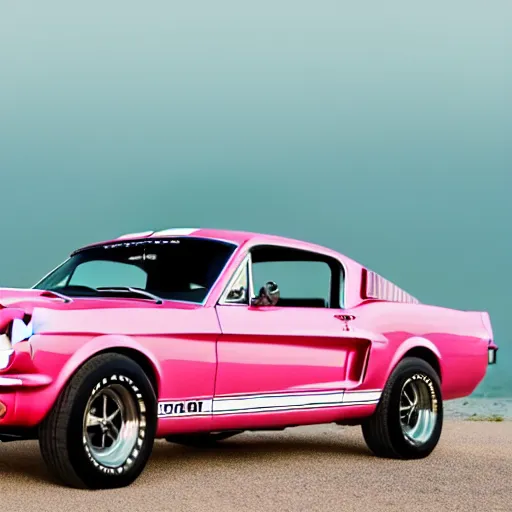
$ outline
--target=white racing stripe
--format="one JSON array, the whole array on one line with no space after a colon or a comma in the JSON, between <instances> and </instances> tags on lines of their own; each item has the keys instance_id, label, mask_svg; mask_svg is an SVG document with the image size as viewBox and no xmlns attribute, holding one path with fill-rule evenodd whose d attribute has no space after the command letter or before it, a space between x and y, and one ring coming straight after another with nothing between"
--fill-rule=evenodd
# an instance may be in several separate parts
<instances>
[{"instance_id":1,"label":"white racing stripe","mask_svg":"<svg viewBox=\"0 0 512 512\"><path fill-rule=\"evenodd\" d=\"M381 395L381 391L373 390L371 391L345 391L329 392L289 393L237 396L222 396L211 399L204 399L181 401L160 401L158 407L158 417L183 417L213 415L241 414L265 412L282 412L315 409L320 409L334 407L377 404Z\"/></svg>"},{"instance_id":2,"label":"white racing stripe","mask_svg":"<svg viewBox=\"0 0 512 512\"><path fill-rule=\"evenodd\" d=\"M161 236L187 236L199 230L199 228L170 228L172 229L168 229L156 232L153 233L152 237Z\"/></svg>"},{"instance_id":3,"label":"white racing stripe","mask_svg":"<svg viewBox=\"0 0 512 512\"><path fill-rule=\"evenodd\" d=\"M140 238L149 236L154 232L152 231L144 231L146 232L131 233L122 235L117 238L118 240L122 239L135 238Z\"/></svg>"},{"instance_id":4,"label":"white racing stripe","mask_svg":"<svg viewBox=\"0 0 512 512\"><path fill-rule=\"evenodd\" d=\"M356 402L378 402L381 396L382 392L380 391L353 391L351 392L345 392L344 403L349 404Z\"/></svg>"},{"instance_id":5,"label":"white racing stripe","mask_svg":"<svg viewBox=\"0 0 512 512\"><path fill-rule=\"evenodd\" d=\"M230 414L240 412L253 412L310 407L314 408L328 406L343 405L344 392L337 392L335 393L316 393L297 395L252 396L248 397L228 398L214 398L213 414Z\"/></svg>"}]
</instances>

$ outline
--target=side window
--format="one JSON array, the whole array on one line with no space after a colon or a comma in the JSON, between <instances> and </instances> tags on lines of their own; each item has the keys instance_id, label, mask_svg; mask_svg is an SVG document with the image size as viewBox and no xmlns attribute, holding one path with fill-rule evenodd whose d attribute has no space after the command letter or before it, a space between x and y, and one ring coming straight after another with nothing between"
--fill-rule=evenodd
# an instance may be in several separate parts
<instances>
[{"instance_id":1,"label":"side window","mask_svg":"<svg viewBox=\"0 0 512 512\"><path fill-rule=\"evenodd\" d=\"M144 270L134 265L112 261L100 260L95 260L80 264L76 269L70 280L69 285L85 286L94 288L103 286L113 286L111 287L124 286L135 287L145 289L147 280L147 275Z\"/></svg>"},{"instance_id":2,"label":"side window","mask_svg":"<svg viewBox=\"0 0 512 512\"><path fill-rule=\"evenodd\" d=\"M254 294L258 295L260 288L269 281L273 281L278 285L280 292L280 299L276 306L285 307L318 307L323 308L338 307L340 296L340 264L331 258L306 251L283 247L266 246L255 248L252 252L252 277Z\"/></svg>"},{"instance_id":3,"label":"side window","mask_svg":"<svg viewBox=\"0 0 512 512\"><path fill-rule=\"evenodd\" d=\"M282 299L322 299L328 305L330 294L330 282L331 272L329 267L326 263L313 261L273 261L253 264L253 277L256 294L267 281L273 281L277 283L279 287Z\"/></svg>"}]
</instances>

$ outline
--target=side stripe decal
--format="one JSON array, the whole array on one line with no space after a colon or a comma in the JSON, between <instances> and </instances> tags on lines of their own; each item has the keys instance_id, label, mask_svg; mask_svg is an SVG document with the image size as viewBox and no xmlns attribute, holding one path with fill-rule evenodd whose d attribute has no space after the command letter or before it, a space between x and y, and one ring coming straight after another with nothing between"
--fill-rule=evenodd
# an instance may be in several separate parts
<instances>
[{"instance_id":1,"label":"side stripe decal","mask_svg":"<svg viewBox=\"0 0 512 512\"><path fill-rule=\"evenodd\" d=\"M224 396L184 401L159 401L158 406L158 417L162 418L173 417L201 417L199 416L238 414L265 412L282 412L357 405L374 404L378 403L382 391L339 391L337 392L312 392L300 394L296 393L235 396Z\"/></svg>"}]
</instances>

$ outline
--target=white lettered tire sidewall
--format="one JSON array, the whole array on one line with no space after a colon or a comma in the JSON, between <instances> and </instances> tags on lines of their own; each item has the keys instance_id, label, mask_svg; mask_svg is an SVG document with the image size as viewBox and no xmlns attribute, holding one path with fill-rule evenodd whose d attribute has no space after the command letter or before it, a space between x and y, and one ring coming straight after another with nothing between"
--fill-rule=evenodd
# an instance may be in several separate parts
<instances>
[{"instance_id":1,"label":"white lettered tire sidewall","mask_svg":"<svg viewBox=\"0 0 512 512\"><path fill-rule=\"evenodd\" d=\"M39 441L43 457L49 469L58 480L72 487L91 489L105 489L123 487L131 484L142 472L152 452L157 426L157 400L155 390L144 370L132 359L124 355L116 353L103 353L93 357L84 363L73 376L62 391L53 408L40 426ZM90 399L113 384L123 397L130 397L130 406L133 413L138 420L138 429L134 435L133 448L121 450L121 455L115 463L115 467L100 463L91 452L85 438L85 417ZM137 429L137 421L130 428Z\"/></svg>"},{"instance_id":2,"label":"white lettered tire sidewall","mask_svg":"<svg viewBox=\"0 0 512 512\"><path fill-rule=\"evenodd\" d=\"M431 403L432 403L432 412L438 416L440 412L440 400L436 386L433 379L428 375L423 372L417 372L407 379L405 381L402 385L402 390L410 383L420 380L425 383L429 391ZM405 439L411 446L415 446L411 441L406 438Z\"/></svg>"},{"instance_id":3,"label":"white lettered tire sidewall","mask_svg":"<svg viewBox=\"0 0 512 512\"><path fill-rule=\"evenodd\" d=\"M383 392L375 413L362 423L363 436L368 446L373 453L380 457L406 459L417 459L427 457L436 447L440 439L443 422L443 406L440 377L431 365L423 359L416 357L410 356L401 360L390 375ZM433 424L426 429L428 436L424 439L419 438L411 439L406 434L402 428L401 409L401 402L402 392L407 384L419 380L425 384L425 396L430 398Z\"/></svg>"},{"instance_id":4,"label":"white lettered tire sidewall","mask_svg":"<svg viewBox=\"0 0 512 512\"><path fill-rule=\"evenodd\" d=\"M154 389L149 379L142 369L132 359L116 354L105 354L115 356L107 359L81 377L71 407L66 441L69 461L79 479L89 488L112 488L126 486L133 482L143 470L152 451L157 423L157 401ZM123 386L131 395L136 406L139 422L136 440L133 447L123 462L115 467L109 467L96 460L87 443L84 425L84 418L89 401L103 389L113 384Z\"/></svg>"},{"instance_id":5,"label":"white lettered tire sidewall","mask_svg":"<svg viewBox=\"0 0 512 512\"><path fill-rule=\"evenodd\" d=\"M139 422L138 434L128 456L123 464L115 467L107 466L96 460L89 447L86 434L83 432L82 441L83 447L90 462L97 469L101 472L109 475L122 474L129 471L139 456L143 447L146 436L147 420L147 411L143 396L138 386L136 386L134 380L121 373L113 374L109 377L105 377L95 386L90 394L88 404L95 399L103 389L107 388L111 385L122 385L131 392L135 401Z\"/></svg>"},{"instance_id":6,"label":"white lettered tire sidewall","mask_svg":"<svg viewBox=\"0 0 512 512\"><path fill-rule=\"evenodd\" d=\"M432 367L423 361L405 360L404 364L397 376L391 394L389 408L389 416L390 434L396 451L404 458L421 458L431 452L438 443L441 434L443 421L443 408L441 391L439 379ZM429 391L433 411L436 415L436 422L430 438L420 445L414 444L402 431L400 420L400 403L402 391L407 384L415 381L420 380L425 383Z\"/></svg>"}]
</instances>

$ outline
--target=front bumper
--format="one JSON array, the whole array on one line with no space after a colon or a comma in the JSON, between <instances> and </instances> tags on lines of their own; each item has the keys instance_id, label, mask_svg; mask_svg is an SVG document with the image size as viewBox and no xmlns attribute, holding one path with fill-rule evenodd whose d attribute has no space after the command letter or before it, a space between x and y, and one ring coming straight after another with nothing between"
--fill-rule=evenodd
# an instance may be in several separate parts
<instances>
[{"instance_id":1,"label":"front bumper","mask_svg":"<svg viewBox=\"0 0 512 512\"><path fill-rule=\"evenodd\" d=\"M50 405L54 399L54 393L50 388L52 381L51 376L40 374L23 374L8 374L0 375L0 434L6 427L17 426L31 427L37 424L45 415Z\"/></svg>"}]
</instances>

